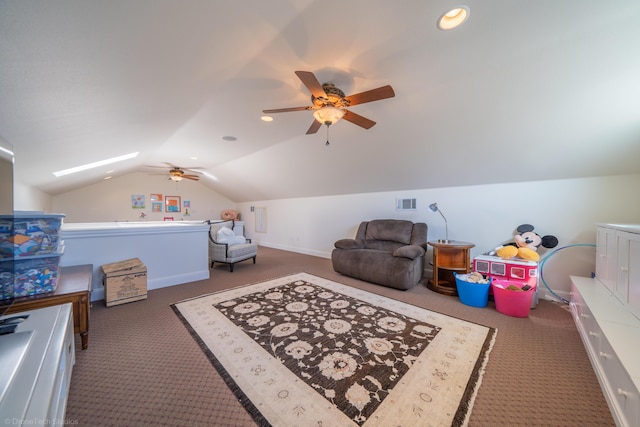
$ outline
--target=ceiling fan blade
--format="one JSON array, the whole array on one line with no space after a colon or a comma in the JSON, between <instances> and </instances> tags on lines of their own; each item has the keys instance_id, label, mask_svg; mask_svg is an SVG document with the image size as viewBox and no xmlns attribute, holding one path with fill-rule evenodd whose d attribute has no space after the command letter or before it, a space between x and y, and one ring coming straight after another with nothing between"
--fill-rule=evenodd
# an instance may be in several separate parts
<instances>
[{"instance_id":1,"label":"ceiling fan blade","mask_svg":"<svg viewBox=\"0 0 640 427\"><path fill-rule=\"evenodd\" d=\"M369 129L377 123L373 121L362 116L352 112L347 109L344 115L343 119L366 129Z\"/></svg>"},{"instance_id":2,"label":"ceiling fan blade","mask_svg":"<svg viewBox=\"0 0 640 427\"><path fill-rule=\"evenodd\" d=\"M263 114L268 114L286 112L301 111L310 110L314 108L310 106L306 106L308 107L294 107L278 109L263 110Z\"/></svg>"},{"instance_id":3,"label":"ceiling fan blade","mask_svg":"<svg viewBox=\"0 0 640 427\"><path fill-rule=\"evenodd\" d=\"M349 106L352 106L365 103L393 97L396 95L390 84L382 87L359 93L349 96L345 98L349 102Z\"/></svg>"},{"instance_id":4,"label":"ceiling fan blade","mask_svg":"<svg viewBox=\"0 0 640 427\"><path fill-rule=\"evenodd\" d=\"M200 177L195 175L189 175L186 174L182 175L183 178L196 181L199 181Z\"/></svg>"},{"instance_id":5,"label":"ceiling fan blade","mask_svg":"<svg viewBox=\"0 0 640 427\"><path fill-rule=\"evenodd\" d=\"M319 130L322 125L323 124L314 119L313 123L311 125L307 131L306 133L307 135L311 134L315 134Z\"/></svg>"},{"instance_id":6,"label":"ceiling fan blade","mask_svg":"<svg viewBox=\"0 0 640 427\"><path fill-rule=\"evenodd\" d=\"M324 90L316 77L312 72L304 71L295 71L295 73L309 90L314 97L319 98L326 98L327 96Z\"/></svg>"}]
</instances>

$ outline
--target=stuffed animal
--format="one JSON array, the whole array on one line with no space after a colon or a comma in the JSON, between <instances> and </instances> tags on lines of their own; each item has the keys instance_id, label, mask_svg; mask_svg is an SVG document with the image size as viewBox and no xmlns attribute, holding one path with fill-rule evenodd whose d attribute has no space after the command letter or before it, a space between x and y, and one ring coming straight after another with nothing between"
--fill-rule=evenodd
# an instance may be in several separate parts
<instances>
[{"instance_id":1,"label":"stuffed animal","mask_svg":"<svg viewBox=\"0 0 640 427\"><path fill-rule=\"evenodd\" d=\"M517 229L518 234L514 237L514 241L503 245L497 248L491 255L496 255L504 259L509 259L514 257L537 262L540 256L537 249L541 246L545 248L553 248L557 246L559 240L554 236L550 235L542 236L534 232L534 226L527 224L522 224Z\"/></svg>"},{"instance_id":2,"label":"stuffed animal","mask_svg":"<svg viewBox=\"0 0 640 427\"><path fill-rule=\"evenodd\" d=\"M241 218L240 217L239 213L235 210L230 209L226 209L221 212L221 219L226 220L238 220Z\"/></svg>"}]
</instances>

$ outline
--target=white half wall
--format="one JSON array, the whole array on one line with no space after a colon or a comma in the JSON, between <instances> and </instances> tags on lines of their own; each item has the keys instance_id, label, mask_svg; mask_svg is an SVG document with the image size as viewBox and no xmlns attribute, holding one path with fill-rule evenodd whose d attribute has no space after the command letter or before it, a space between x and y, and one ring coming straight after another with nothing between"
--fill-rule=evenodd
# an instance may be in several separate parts
<instances>
[{"instance_id":1,"label":"white half wall","mask_svg":"<svg viewBox=\"0 0 640 427\"><path fill-rule=\"evenodd\" d=\"M150 222L68 223L63 225L59 236L64 240L65 250L60 262L62 266L93 264L93 291L91 295L91 301L106 299L101 266L138 257L147 266L147 289L151 290L209 278L208 251L208 237L209 225L205 223L181 222Z\"/></svg>"},{"instance_id":2,"label":"white half wall","mask_svg":"<svg viewBox=\"0 0 640 427\"><path fill-rule=\"evenodd\" d=\"M601 222L640 223L640 200L637 190L640 186L640 175L632 175L443 188L319 197L258 201L237 204L245 223L245 234L261 245L328 258L336 240L354 236L360 222L371 219L394 218L428 223L428 240L445 239L445 224L441 215L428 211L428 205L436 201L447 219L450 239L472 242L477 246L470 251L472 257L486 252L513 239L517 226L527 223L535 226L535 231L541 235L555 235L559 241L558 248L574 244L595 244L595 224ZM544 278L551 288L560 295L567 297L570 289L569 274L589 276L594 271L595 253L594 248L579 246L558 251L545 263ZM416 211L396 211L396 198L417 198ZM266 232L255 232L255 212L258 207L265 208ZM540 252L543 256L546 251L542 247ZM430 249L427 258L433 257Z\"/></svg>"}]
</instances>

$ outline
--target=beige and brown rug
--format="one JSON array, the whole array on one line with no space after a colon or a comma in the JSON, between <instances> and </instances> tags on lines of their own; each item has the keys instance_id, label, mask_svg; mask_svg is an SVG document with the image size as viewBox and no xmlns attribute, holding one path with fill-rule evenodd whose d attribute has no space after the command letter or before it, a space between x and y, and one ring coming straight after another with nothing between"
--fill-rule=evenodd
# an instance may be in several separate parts
<instances>
[{"instance_id":1,"label":"beige and brown rug","mask_svg":"<svg viewBox=\"0 0 640 427\"><path fill-rule=\"evenodd\" d=\"M494 329L464 321L305 273L297 274L186 300L172 306L213 364L259 424L278 426L445 426L466 424L496 333Z\"/></svg>"}]
</instances>

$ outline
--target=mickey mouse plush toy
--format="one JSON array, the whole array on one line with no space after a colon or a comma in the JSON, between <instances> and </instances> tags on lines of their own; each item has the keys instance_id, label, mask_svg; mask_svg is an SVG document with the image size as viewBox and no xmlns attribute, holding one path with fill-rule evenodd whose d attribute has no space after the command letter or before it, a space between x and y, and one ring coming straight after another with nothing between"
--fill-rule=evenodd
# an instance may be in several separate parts
<instances>
[{"instance_id":1,"label":"mickey mouse plush toy","mask_svg":"<svg viewBox=\"0 0 640 427\"><path fill-rule=\"evenodd\" d=\"M531 261L537 262L540 257L537 251L540 246L547 248L555 248L558 244L558 239L554 236L550 235L542 236L534 232L534 226L529 224L524 224L517 227L518 234L514 237L514 241L497 248L494 253L501 258L506 259L516 257Z\"/></svg>"}]
</instances>

